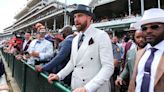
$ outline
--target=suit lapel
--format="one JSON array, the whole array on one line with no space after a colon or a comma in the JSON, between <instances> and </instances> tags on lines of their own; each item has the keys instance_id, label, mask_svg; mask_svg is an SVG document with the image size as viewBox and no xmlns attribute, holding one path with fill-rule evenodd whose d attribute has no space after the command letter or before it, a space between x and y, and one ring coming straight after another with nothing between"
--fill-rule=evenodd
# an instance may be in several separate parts
<instances>
[{"instance_id":1,"label":"suit lapel","mask_svg":"<svg viewBox=\"0 0 164 92\"><path fill-rule=\"evenodd\" d=\"M79 33L73 40L72 49L73 61L77 61L76 60L77 56L78 52L77 54L78 50L78 43ZM74 63L75 63L76 62L74 62Z\"/></svg>"},{"instance_id":2,"label":"suit lapel","mask_svg":"<svg viewBox=\"0 0 164 92\"><path fill-rule=\"evenodd\" d=\"M154 85L156 85L161 77L164 73L164 54L163 54L158 66L155 79Z\"/></svg>"},{"instance_id":3,"label":"suit lapel","mask_svg":"<svg viewBox=\"0 0 164 92\"><path fill-rule=\"evenodd\" d=\"M29 39L24 48L24 52L25 51L28 49L30 42L31 44L31 39L30 41Z\"/></svg>"},{"instance_id":4,"label":"suit lapel","mask_svg":"<svg viewBox=\"0 0 164 92\"><path fill-rule=\"evenodd\" d=\"M91 28L90 27L88 31L87 29L88 32L84 39L84 40L79 49L78 51L77 49L77 55L76 62L78 62L79 63L83 57L89 45L89 41L92 37L93 39L96 34L96 30L94 30Z\"/></svg>"},{"instance_id":5,"label":"suit lapel","mask_svg":"<svg viewBox=\"0 0 164 92\"><path fill-rule=\"evenodd\" d=\"M86 37L80 47L77 53L77 60L75 61L79 62L85 53L87 49L88 45L88 42L91 37L90 35L90 37Z\"/></svg>"}]
</instances>

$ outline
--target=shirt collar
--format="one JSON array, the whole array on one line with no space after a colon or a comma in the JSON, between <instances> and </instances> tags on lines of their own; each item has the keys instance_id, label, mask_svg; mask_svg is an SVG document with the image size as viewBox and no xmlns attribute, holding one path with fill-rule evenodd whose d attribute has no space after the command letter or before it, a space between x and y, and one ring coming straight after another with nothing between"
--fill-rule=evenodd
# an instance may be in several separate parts
<instances>
[{"instance_id":1,"label":"shirt collar","mask_svg":"<svg viewBox=\"0 0 164 92\"><path fill-rule=\"evenodd\" d=\"M69 35L64 39L70 38L68 37L73 37L73 35L71 34Z\"/></svg>"},{"instance_id":2,"label":"shirt collar","mask_svg":"<svg viewBox=\"0 0 164 92\"><path fill-rule=\"evenodd\" d=\"M80 35L84 34L84 36L85 36L89 35L91 30L91 26L89 26L83 34L80 30Z\"/></svg>"},{"instance_id":3,"label":"shirt collar","mask_svg":"<svg viewBox=\"0 0 164 92\"><path fill-rule=\"evenodd\" d=\"M45 40L44 38L42 39L37 39L37 43L40 43Z\"/></svg>"},{"instance_id":4,"label":"shirt collar","mask_svg":"<svg viewBox=\"0 0 164 92\"><path fill-rule=\"evenodd\" d=\"M27 42L31 40L30 39L26 39L23 41Z\"/></svg>"},{"instance_id":5,"label":"shirt collar","mask_svg":"<svg viewBox=\"0 0 164 92\"><path fill-rule=\"evenodd\" d=\"M164 47L163 49L164 44L164 40L162 41L153 47L149 44L147 44L146 49L147 50L151 48L155 48L163 52L164 52Z\"/></svg>"}]
</instances>

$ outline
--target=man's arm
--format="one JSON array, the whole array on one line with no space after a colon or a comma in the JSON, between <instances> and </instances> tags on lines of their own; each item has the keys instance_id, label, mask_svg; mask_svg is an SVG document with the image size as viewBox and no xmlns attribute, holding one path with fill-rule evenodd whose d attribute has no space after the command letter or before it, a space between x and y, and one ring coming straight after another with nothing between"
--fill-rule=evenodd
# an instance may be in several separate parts
<instances>
[{"instance_id":1,"label":"man's arm","mask_svg":"<svg viewBox=\"0 0 164 92\"><path fill-rule=\"evenodd\" d=\"M73 57L72 59L72 54L71 52L71 57L69 61L65 67L60 71L59 70L59 74L58 72L57 75L59 79L59 80L63 80L66 76L72 72L74 68L73 59L72 61Z\"/></svg>"},{"instance_id":2,"label":"man's arm","mask_svg":"<svg viewBox=\"0 0 164 92\"><path fill-rule=\"evenodd\" d=\"M125 66L121 74L120 73L120 77L124 80L128 77L129 73L129 68L127 63L129 62L126 62Z\"/></svg>"},{"instance_id":3,"label":"man's arm","mask_svg":"<svg viewBox=\"0 0 164 92\"><path fill-rule=\"evenodd\" d=\"M62 62L66 62L67 61L63 61L70 55L71 51L71 41L69 40L65 40L67 41L63 42L63 44L59 51L59 52L50 62L43 66L43 70L48 71L54 68L55 67L59 66Z\"/></svg>"},{"instance_id":4,"label":"man's arm","mask_svg":"<svg viewBox=\"0 0 164 92\"><path fill-rule=\"evenodd\" d=\"M127 63L126 61L125 66L121 74L120 75L120 76L123 80L127 78L130 73L129 74L130 71L129 70L128 63L131 61L128 60L130 52L128 51L126 55L126 59Z\"/></svg>"}]
</instances>

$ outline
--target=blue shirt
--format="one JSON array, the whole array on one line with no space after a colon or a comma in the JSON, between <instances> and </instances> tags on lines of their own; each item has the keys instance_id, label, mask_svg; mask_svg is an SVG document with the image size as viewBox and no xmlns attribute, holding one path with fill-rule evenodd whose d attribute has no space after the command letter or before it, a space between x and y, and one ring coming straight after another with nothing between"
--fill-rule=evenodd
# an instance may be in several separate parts
<instances>
[{"instance_id":1,"label":"blue shirt","mask_svg":"<svg viewBox=\"0 0 164 92\"><path fill-rule=\"evenodd\" d=\"M39 60L46 60L52 56L53 54L53 47L52 43L44 39L41 40L35 39L30 43L30 45L27 51L30 53L32 53L32 51L39 52Z\"/></svg>"}]
</instances>

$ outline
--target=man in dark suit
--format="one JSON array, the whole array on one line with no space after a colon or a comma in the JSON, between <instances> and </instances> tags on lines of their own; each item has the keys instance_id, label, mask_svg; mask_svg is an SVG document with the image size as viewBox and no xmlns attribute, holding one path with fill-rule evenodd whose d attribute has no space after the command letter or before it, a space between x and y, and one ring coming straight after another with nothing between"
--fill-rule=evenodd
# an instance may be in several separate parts
<instances>
[{"instance_id":1,"label":"man in dark suit","mask_svg":"<svg viewBox=\"0 0 164 92\"><path fill-rule=\"evenodd\" d=\"M60 43L59 46L59 51L55 57L48 63L41 67L42 66L36 66L36 70L40 72L42 71L46 71L52 73L57 73L62 69L63 69L68 62L70 58L71 51L72 41L74 37L72 34L73 34L73 32L71 26L66 26L62 29L61 33L62 33L64 38L66 39ZM65 79L65 83L69 85L71 80L72 79L68 76L70 78Z\"/></svg>"},{"instance_id":2,"label":"man in dark suit","mask_svg":"<svg viewBox=\"0 0 164 92\"><path fill-rule=\"evenodd\" d=\"M145 34L147 43L148 43L144 49L138 51L136 55L135 65L134 68L132 77L130 83L129 87L128 92L163 92L164 90L164 47L164 11L163 9L155 8L151 8L153 9L146 10L142 18L139 22L140 25L141 23L141 29Z\"/></svg>"}]
</instances>

